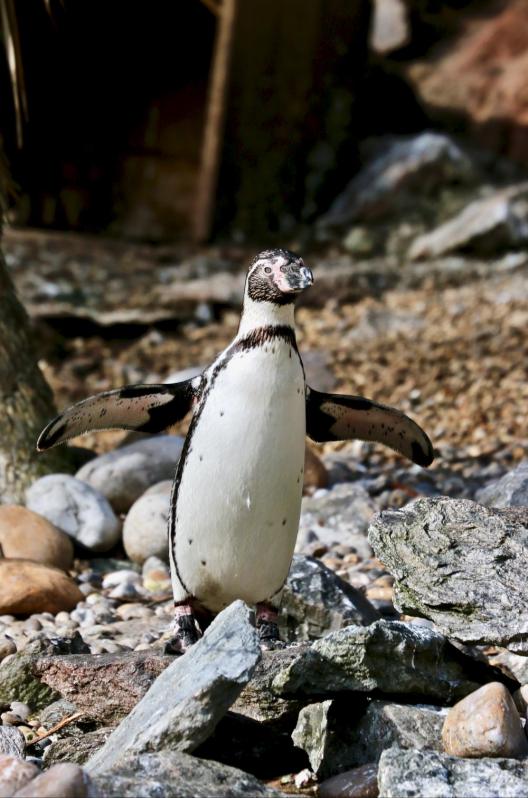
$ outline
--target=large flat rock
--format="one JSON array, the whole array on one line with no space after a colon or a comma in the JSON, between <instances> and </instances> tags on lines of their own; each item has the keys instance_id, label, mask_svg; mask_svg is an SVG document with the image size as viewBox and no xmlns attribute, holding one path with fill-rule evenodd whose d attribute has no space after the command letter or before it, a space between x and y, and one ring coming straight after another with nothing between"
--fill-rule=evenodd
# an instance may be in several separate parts
<instances>
[{"instance_id":1,"label":"large flat rock","mask_svg":"<svg viewBox=\"0 0 528 798\"><path fill-rule=\"evenodd\" d=\"M183 656L178 658L159 676L150 689L126 719L118 726L102 749L88 762L87 767L92 773L100 773L112 767L126 755L166 749L191 752L211 734L219 720L227 711L249 680L261 655L258 637L252 622L252 611L241 601L236 601L217 616L201 640Z\"/></svg>"},{"instance_id":2,"label":"large flat rock","mask_svg":"<svg viewBox=\"0 0 528 798\"><path fill-rule=\"evenodd\" d=\"M528 508L497 509L484 507L469 500L454 500L443 497L418 500L400 510L389 510L375 517L369 531L369 538L377 555L396 578L394 600L399 611L430 618L444 634L469 644L496 644L516 653L528 654L528 584L526 580L526 565L528 561Z\"/></svg>"},{"instance_id":3,"label":"large flat rock","mask_svg":"<svg viewBox=\"0 0 528 798\"><path fill-rule=\"evenodd\" d=\"M39 679L40 683L75 704L77 708L99 724L114 724L128 714L145 695L161 672L173 662L173 657L164 655L159 651L142 651L95 655L86 654L49 656L37 658L32 667L32 674Z\"/></svg>"},{"instance_id":4,"label":"large flat rock","mask_svg":"<svg viewBox=\"0 0 528 798\"><path fill-rule=\"evenodd\" d=\"M315 696L330 697L334 694L353 691L368 693L375 691L383 694L420 696L444 704L449 704L475 690L479 684L496 678L495 672L463 655L441 634L425 627L402 622L380 620L367 627L350 626L326 636L301 653L274 677L272 687L276 693L285 697Z\"/></svg>"},{"instance_id":5,"label":"large flat rock","mask_svg":"<svg viewBox=\"0 0 528 798\"><path fill-rule=\"evenodd\" d=\"M106 798L187 798L261 798L279 798L283 794L264 785L253 776L235 768L199 758L174 750L165 750L158 753L149 753L128 756L118 765L103 774L94 776L94 781Z\"/></svg>"},{"instance_id":6,"label":"large flat rock","mask_svg":"<svg viewBox=\"0 0 528 798\"><path fill-rule=\"evenodd\" d=\"M462 759L431 751L403 750L395 747L384 752L380 760L378 774L379 794L385 798L489 798L493 796L497 798L528 798L528 762L502 758Z\"/></svg>"}]
</instances>

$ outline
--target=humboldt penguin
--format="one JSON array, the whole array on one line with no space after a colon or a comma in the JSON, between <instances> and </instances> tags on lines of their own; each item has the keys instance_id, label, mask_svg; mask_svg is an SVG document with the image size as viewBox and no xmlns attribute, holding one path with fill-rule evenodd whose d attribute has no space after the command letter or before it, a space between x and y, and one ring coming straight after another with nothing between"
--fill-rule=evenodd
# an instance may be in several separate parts
<instances>
[{"instance_id":1,"label":"humboldt penguin","mask_svg":"<svg viewBox=\"0 0 528 798\"><path fill-rule=\"evenodd\" d=\"M128 386L91 397L72 406L48 424L38 439L37 450L42 451L89 430L118 428L153 433L169 430L190 411L192 418L174 480L169 513L169 549L175 608L173 636L166 648L174 653L182 653L196 641L210 619L235 599L242 599L256 608L256 622L263 647L280 645L277 623L281 595L292 559L300 518L306 434L316 442L356 439L381 442L424 467L433 461L433 446L424 431L402 412L362 397L323 393L307 386L294 330L294 309L296 297L313 283L312 272L298 255L283 249L271 249L258 254L248 268L240 326L234 340L199 377L174 384Z\"/></svg>"}]
</instances>

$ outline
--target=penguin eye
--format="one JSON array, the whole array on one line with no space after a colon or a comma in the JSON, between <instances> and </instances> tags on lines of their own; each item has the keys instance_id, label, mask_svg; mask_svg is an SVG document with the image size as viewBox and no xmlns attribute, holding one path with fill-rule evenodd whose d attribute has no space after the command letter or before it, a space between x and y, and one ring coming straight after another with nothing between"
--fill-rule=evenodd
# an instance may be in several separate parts
<instances>
[{"instance_id":1,"label":"penguin eye","mask_svg":"<svg viewBox=\"0 0 528 798\"><path fill-rule=\"evenodd\" d=\"M282 265L280 268L280 271L284 273L287 271L287 267L286 265Z\"/></svg>"},{"instance_id":2,"label":"penguin eye","mask_svg":"<svg viewBox=\"0 0 528 798\"><path fill-rule=\"evenodd\" d=\"M272 269L269 267L265 267L264 271L269 274L270 272L271 274Z\"/></svg>"}]
</instances>

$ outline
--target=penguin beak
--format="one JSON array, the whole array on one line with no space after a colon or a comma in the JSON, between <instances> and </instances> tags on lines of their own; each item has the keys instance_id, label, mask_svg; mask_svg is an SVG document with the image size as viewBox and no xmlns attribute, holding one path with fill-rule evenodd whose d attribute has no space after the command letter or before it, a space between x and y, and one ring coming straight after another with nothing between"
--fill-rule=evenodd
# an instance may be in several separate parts
<instances>
[{"instance_id":1,"label":"penguin beak","mask_svg":"<svg viewBox=\"0 0 528 798\"><path fill-rule=\"evenodd\" d=\"M312 271L308 267L304 266L300 270L300 284L301 282L300 289L302 290L311 286L314 281Z\"/></svg>"},{"instance_id":2,"label":"penguin beak","mask_svg":"<svg viewBox=\"0 0 528 798\"><path fill-rule=\"evenodd\" d=\"M313 284L313 275L310 269L304 265L299 268L291 269L288 274L286 280L286 285L282 286L282 290L287 293L298 293L309 287Z\"/></svg>"}]
</instances>

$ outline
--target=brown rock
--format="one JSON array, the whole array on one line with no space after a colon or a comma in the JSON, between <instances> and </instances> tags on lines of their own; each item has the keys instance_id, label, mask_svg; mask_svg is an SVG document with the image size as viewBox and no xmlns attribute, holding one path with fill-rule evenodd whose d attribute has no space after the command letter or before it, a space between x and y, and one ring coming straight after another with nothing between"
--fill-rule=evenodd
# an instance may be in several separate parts
<instances>
[{"instance_id":1,"label":"brown rock","mask_svg":"<svg viewBox=\"0 0 528 798\"><path fill-rule=\"evenodd\" d=\"M62 610L72 610L78 602L85 598L73 580L58 569L26 560L16 559L0 560L0 614L31 614L41 612L57 613Z\"/></svg>"},{"instance_id":2,"label":"brown rock","mask_svg":"<svg viewBox=\"0 0 528 798\"><path fill-rule=\"evenodd\" d=\"M309 489L325 488L328 484L328 471L316 452L307 444L305 451L304 476L304 484L303 489L305 493Z\"/></svg>"},{"instance_id":3,"label":"brown rock","mask_svg":"<svg viewBox=\"0 0 528 798\"><path fill-rule=\"evenodd\" d=\"M379 794L377 777L378 769L378 763L370 763L337 775L325 780L320 784L318 792L318 798L377 798Z\"/></svg>"},{"instance_id":4,"label":"brown rock","mask_svg":"<svg viewBox=\"0 0 528 798\"><path fill-rule=\"evenodd\" d=\"M0 544L4 558L14 558L27 559L53 566L66 570L71 566L73 559L73 544L68 535L58 529L46 519L34 512L21 506L15 505L0 506Z\"/></svg>"},{"instance_id":5,"label":"brown rock","mask_svg":"<svg viewBox=\"0 0 528 798\"><path fill-rule=\"evenodd\" d=\"M22 760L14 756L4 754L0 756L0 798L8 798L14 794L40 773L39 769L33 764Z\"/></svg>"},{"instance_id":6,"label":"brown rock","mask_svg":"<svg viewBox=\"0 0 528 798\"><path fill-rule=\"evenodd\" d=\"M528 120L528 91L525 77L528 66L528 30L525 0L511 0L495 13L475 16L466 20L461 35L447 46L445 41L429 53L426 61L413 65L410 69L410 79L430 116L437 119L456 112L465 123L467 130L473 134L483 146L519 160L525 160L528 154L528 139L526 135Z\"/></svg>"},{"instance_id":7,"label":"brown rock","mask_svg":"<svg viewBox=\"0 0 528 798\"><path fill-rule=\"evenodd\" d=\"M69 763L61 763L54 766L34 779L15 793L16 798L63 798L95 798L96 791L88 775L77 765Z\"/></svg>"},{"instance_id":8,"label":"brown rock","mask_svg":"<svg viewBox=\"0 0 528 798\"><path fill-rule=\"evenodd\" d=\"M114 724L128 714L145 694L159 674L172 662L174 658L154 651L143 651L94 656L85 654L42 657L35 664L33 672L42 682L55 690L92 718L102 723Z\"/></svg>"},{"instance_id":9,"label":"brown rock","mask_svg":"<svg viewBox=\"0 0 528 798\"><path fill-rule=\"evenodd\" d=\"M451 708L444 723L442 734L444 749L447 754L459 757L518 757L528 754L528 743L521 724L518 712L511 696L505 686L497 682L491 682L468 695Z\"/></svg>"}]
</instances>

